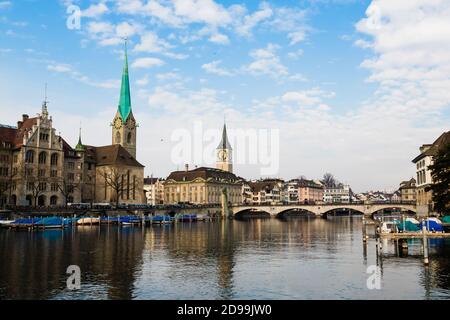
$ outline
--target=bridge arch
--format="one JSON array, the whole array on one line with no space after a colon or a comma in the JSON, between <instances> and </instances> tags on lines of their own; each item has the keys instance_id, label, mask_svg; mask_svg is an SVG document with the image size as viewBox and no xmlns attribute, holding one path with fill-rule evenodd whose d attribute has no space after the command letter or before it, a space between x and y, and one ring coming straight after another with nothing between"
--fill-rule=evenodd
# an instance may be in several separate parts
<instances>
[{"instance_id":1,"label":"bridge arch","mask_svg":"<svg viewBox=\"0 0 450 320\"><path fill-rule=\"evenodd\" d=\"M350 213L353 212L357 214L358 215L364 216L364 212L360 210L357 210L351 207L346 206L343 206L339 207L328 208L324 211L323 211L322 215L323 217L327 217L330 213L336 210L346 210L350 212Z\"/></svg>"},{"instance_id":2,"label":"bridge arch","mask_svg":"<svg viewBox=\"0 0 450 320\"><path fill-rule=\"evenodd\" d=\"M239 219L240 218L269 218L272 216L271 215L268 211L259 209L255 210L254 208L246 208L244 209L243 209L234 213L234 217Z\"/></svg>"},{"instance_id":3,"label":"bridge arch","mask_svg":"<svg viewBox=\"0 0 450 320\"><path fill-rule=\"evenodd\" d=\"M391 205L389 206L376 206L370 210L367 214L373 219L375 215L376 214L380 211L382 210L395 209L399 209L403 210L400 212L403 214L416 215L417 213L418 212L414 209L410 207L406 207L401 205L395 206L397 205Z\"/></svg>"},{"instance_id":4,"label":"bridge arch","mask_svg":"<svg viewBox=\"0 0 450 320\"><path fill-rule=\"evenodd\" d=\"M317 216L315 213L309 210L302 208L289 208L279 212L276 214L276 218L285 218L291 216L297 217L314 218Z\"/></svg>"}]
</instances>

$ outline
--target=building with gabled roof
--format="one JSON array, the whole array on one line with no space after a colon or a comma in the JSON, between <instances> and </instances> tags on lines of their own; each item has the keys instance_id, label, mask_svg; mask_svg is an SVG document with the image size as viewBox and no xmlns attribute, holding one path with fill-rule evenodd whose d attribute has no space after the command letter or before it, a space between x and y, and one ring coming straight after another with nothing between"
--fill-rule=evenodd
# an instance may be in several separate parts
<instances>
[{"instance_id":1,"label":"building with gabled roof","mask_svg":"<svg viewBox=\"0 0 450 320\"><path fill-rule=\"evenodd\" d=\"M41 114L31 118L27 115L23 115L22 119L17 122L17 127L0 125L0 205L6 204L24 206L30 205L39 206L60 206L73 202L77 203L84 202L93 203L97 202L146 203L143 188L144 166L136 160L136 125L131 106L127 53L125 49L125 63L122 76L122 84L118 108L112 130L112 145L97 147L83 144L81 140L81 128L77 145L73 149L61 136L56 134L52 118L48 113L47 100L43 102Z\"/></svg>"},{"instance_id":2,"label":"building with gabled roof","mask_svg":"<svg viewBox=\"0 0 450 320\"><path fill-rule=\"evenodd\" d=\"M432 144L424 144L419 148L420 154L411 161L416 165L416 197L417 211L419 215L429 215L433 210L432 192L429 188L433 182L431 171L428 167L433 164L433 157L437 155L438 151L446 145L450 143L450 131L442 133Z\"/></svg>"}]
</instances>

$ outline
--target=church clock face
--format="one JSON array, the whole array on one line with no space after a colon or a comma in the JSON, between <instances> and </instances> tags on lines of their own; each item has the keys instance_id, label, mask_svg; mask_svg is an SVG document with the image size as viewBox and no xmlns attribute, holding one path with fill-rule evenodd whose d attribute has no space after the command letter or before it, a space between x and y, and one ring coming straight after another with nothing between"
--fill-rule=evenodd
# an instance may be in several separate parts
<instances>
[{"instance_id":1,"label":"church clock face","mask_svg":"<svg viewBox=\"0 0 450 320\"><path fill-rule=\"evenodd\" d=\"M227 160L228 156L228 154L226 150L221 150L218 152L218 156L219 160L223 161Z\"/></svg>"},{"instance_id":2,"label":"church clock face","mask_svg":"<svg viewBox=\"0 0 450 320\"><path fill-rule=\"evenodd\" d=\"M116 129L120 129L122 126L122 120L118 117L114 120L113 125Z\"/></svg>"}]
</instances>

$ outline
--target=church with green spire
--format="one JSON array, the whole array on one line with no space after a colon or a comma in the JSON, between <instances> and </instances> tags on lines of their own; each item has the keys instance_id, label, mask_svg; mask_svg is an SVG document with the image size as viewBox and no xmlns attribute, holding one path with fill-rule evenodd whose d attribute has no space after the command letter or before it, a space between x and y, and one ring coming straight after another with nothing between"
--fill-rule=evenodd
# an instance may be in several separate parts
<instances>
[{"instance_id":1,"label":"church with green spire","mask_svg":"<svg viewBox=\"0 0 450 320\"><path fill-rule=\"evenodd\" d=\"M125 148L135 159L136 157L136 151L137 125L132 111L130 87L128 67L128 62L127 49L125 44L125 49L124 66L122 74L122 78L120 94L118 108L115 116L112 122L112 144L118 144Z\"/></svg>"}]
</instances>

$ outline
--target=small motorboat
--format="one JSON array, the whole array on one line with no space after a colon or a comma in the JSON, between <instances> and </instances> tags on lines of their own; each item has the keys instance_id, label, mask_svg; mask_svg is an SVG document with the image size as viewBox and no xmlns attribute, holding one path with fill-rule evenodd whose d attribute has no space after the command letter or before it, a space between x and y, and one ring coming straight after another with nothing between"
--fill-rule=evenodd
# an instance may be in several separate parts
<instances>
[{"instance_id":1,"label":"small motorboat","mask_svg":"<svg viewBox=\"0 0 450 320\"><path fill-rule=\"evenodd\" d=\"M76 222L78 226L79 225L96 225L100 224L100 218L92 217L84 217L86 218L81 218Z\"/></svg>"},{"instance_id":2,"label":"small motorboat","mask_svg":"<svg viewBox=\"0 0 450 320\"><path fill-rule=\"evenodd\" d=\"M10 224L14 222L14 220L0 220L0 227L7 228L8 228Z\"/></svg>"},{"instance_id":3,"label":"small motorboat","mask_svg":"<svg viewBox=\"0 0 450 320\"><path fill-rule=\"evenodd\" d=\"M382 222L380 230L380 232L385 234L388 233L394 233L398 231L397 223L399 222L395 221L385 221L387 222Z\"/></svg>"}]
</instances>

